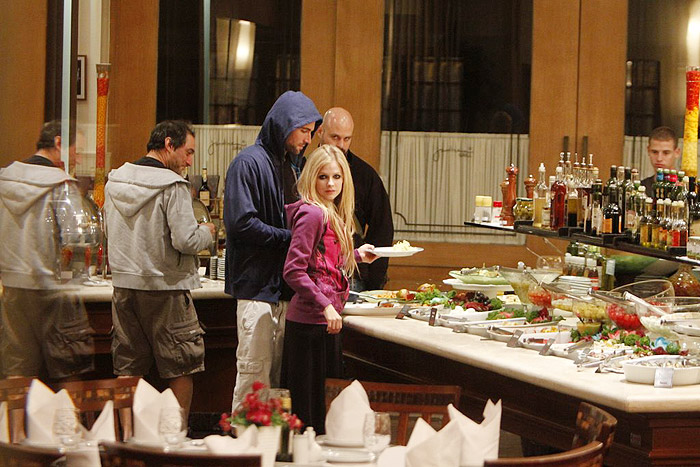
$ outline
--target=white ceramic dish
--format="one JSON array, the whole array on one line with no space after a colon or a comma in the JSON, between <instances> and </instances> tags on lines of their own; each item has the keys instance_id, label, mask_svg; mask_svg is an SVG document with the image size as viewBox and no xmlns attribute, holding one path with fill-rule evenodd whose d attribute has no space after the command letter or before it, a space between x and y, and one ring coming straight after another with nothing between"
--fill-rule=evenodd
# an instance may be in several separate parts
<instances>
[{"instance_id":1,"label":"white ceramic dish","mask_svg":"<svg viewBox=\"0 0 700 467\"><path fill-rule=\"evenodd\" d=\"M352 441L353 440L332 439L328 438L325 434L316 436L316 441L323 446L329 447L346 448L363 448L364 446L362 442Z\"/></svg>"},{"instance_id":2,"label":"white ceramic dish","mask_svg":"<svg viewBox=\"0 0 700 467\"><path fill-rule=\"evenodd\" d=\"M487 329L487 336L492 339L501 342L509 342L513 336L513 332L504 331L500 329Z\"/></svg>"},{"instance_id":3,"label":"white ceramic dish","mask_svg":"<svg viewBox=\"0 0 700 467\"><path fill-rule=\"evenodd\" d=\"M424 250L420 247L411 247L407 250L398 250L392 247L375 247L372 252L379 257L409 257Z\"/></svg>"},{"instance_id":4,"label":"white ceramic dish","mask_svg":"<svg viewBox=\"0 0 700 467\"><path fill-rule=\"evenodd\" d=\"M684 357L673 355L666 355L662 356L653 356L645 357L622 363L626 381L634 383L649 384L654 384L656 371L659 367L652 367L640 365L640 363L652 361L665 360L674 361ZM700 367L689 367L685 368L673 368L673 375L672 382L673 386L689 385L700 383Z\"/></svg>"},{"instance_id":5,"label":"white ceramic dish","mask_svg":"<svg viewBox=\"0 0 700 467\"><path fill-rule=\"evenodd\" d=\"M376 303L346 303L342 314L347 315L372 316L378 316L395 315L401 309L403 305L395 304L389 307L378 307Z\"/></svg>"},{"instance_id":6,"label":"white ceramic dish","mask_svg":"<svg viewBox=\"0 0 700 467\"><path fill-rule=\"evenodd\" d=\"M324 449L323 454L327 462L336 463L368 463L373 461L374 457L370 452L363 449L352 449L332 448Z\"/></svg>"},{"instance_id":7,"label":"white ceramic dish","mask_svg":"<svg viewBox=\"0 0 700 467\"><path fill-rule=\"evenodd\" d=\"M552 347L557 344L565 344L571 342L571 336L569 331L559 331L561 332L539 333L528 333L521 336L519 340L521 346L528 349L539 351L542 349L548 340L554 338L555 341Z\"/></svg>"},{"instance_id":8,"label":"white ceramic dish","mask_svg":"<svg viewBox=\"0 0 700 467\"><path fill-rule=\"evenodd\" d=\"M467 329L468 333L478 335L484 337L488 337L488 328L491 326L497 326L502 325L506 322L524 323L526 318L510 318L508 319L498 320L494 320L474 321L467 324Z\"/></svg>"},{"instance_id":9,"label":"white ceramic dish","mask_svg":"<svg viewBox=\"0 0 700 467\"><path fill-rule=\"evenodd\" d=\"M672 326L676 332L695 337L700 337L700 327L695 325L689 324L680 324Z\"/></svg>"}]
</instances>

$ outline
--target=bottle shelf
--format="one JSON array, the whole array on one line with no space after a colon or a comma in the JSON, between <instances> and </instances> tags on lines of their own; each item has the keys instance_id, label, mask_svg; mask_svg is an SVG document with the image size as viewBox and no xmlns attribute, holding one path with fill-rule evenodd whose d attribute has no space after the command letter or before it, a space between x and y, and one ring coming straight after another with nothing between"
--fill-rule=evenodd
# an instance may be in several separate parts
<instances>
[{"instance_id":1,"label":"bottle shelf","mask_svg":"<svg viewBox=\"0 0 700 467\"><path fill-rule=\"evenodd\" d=\"M668 251L645 247L631 242L630 235L620 234L606 234L602 236L592 236L584 234L580 229L563 228L558 231L536 228L527 221L520 223L517 220L514 226L500 226L495 224L467 221L463 224L472 227L478 227L504 231L550 238L556 238L567 241L576 241L592 245L645 256L693 265L700 266L700 260L693 259L686 256L686 247L676 247Z\"/></svg>"}]
</instances>

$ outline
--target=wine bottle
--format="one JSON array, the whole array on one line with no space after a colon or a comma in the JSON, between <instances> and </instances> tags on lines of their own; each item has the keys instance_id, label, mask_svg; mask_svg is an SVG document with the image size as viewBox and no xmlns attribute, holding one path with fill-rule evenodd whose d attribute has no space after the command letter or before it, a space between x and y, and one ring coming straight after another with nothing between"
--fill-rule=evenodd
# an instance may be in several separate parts
<instances>
[{"instance_id":1,"label":"wine bottle","mask_svg":"<svg viewBox=\"0 0 700 467\"><path fill-rule=\"evenodd\" d=\"M556 179L551 188L551 199L550 222L550 228L553 230L558 230L566 225L566 201L567 187L564 178L564 170L560 167L556 167Z\"/></svg>"},{"instance_id":2,"label":"wine bottle","mask_svg":"<svg viewBox=\"0 0 700 467\"><path fill-rule=\"evenodd\" d=\"M198 197L203 204L209 209L211 209L210 202L210 190L207 181L207 169L203 167L202 172L202 184L198 192Z\"/></svg>"}]
</instances>

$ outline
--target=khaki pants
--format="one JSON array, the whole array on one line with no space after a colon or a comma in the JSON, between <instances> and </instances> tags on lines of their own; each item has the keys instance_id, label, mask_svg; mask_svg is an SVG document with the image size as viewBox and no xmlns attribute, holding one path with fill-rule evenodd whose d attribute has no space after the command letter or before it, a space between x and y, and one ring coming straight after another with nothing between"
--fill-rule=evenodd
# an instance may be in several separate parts
<instances>
[{"instance_id":1,"label":"khaki pants","mask_svg":"<svg viewBox=\"0 0 700 467\"><path fill-rule=\"evenodd\" d=\"M243 300L237 300L237 324L238 344L236 353L237 363L237 370L236 383L233 394L232 411L238 409L246 394L252 391L252 386L255 381L260 381L269 387L279 387L280 379L286 310L289 302L281 301L276 305L261 301Z\"/></svg>"}]
</instances>

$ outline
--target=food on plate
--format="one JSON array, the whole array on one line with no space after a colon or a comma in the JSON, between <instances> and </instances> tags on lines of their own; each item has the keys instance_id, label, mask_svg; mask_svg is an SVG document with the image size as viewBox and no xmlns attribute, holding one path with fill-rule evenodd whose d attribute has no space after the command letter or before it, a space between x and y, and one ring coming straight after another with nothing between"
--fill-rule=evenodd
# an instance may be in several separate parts
<instances>
[{"instance_id":1,"label":"food on plate","mask_svg":"<svg viewBox=\"0 0 700 467\"><path fill-rule=\"evenodd\" d=\"M457 279L466 284L491 285L508 285L509 283L496 269L483 267L481 268L463 268L459 271L450 271L449 275L454 278Z\"/></svg>"},{"instance_id":2,"label":"food on plate","mask_svg":"<svg viewBox=\"0 0 700 467\"><path fill-rule=\"evenodd\" d=\"M437 285L430 283L424 283L417 288L418 292L424 292L422 293L431 292L437 290Z\"/></svg>"},{"instance_id":3,"label":"food on plate","mask_svg":"<svg viewBox=\"0 0 700 467\"><path fill-rule=\"evenodd\" d=\"M531 324L557 322L563 319L562 317L552 317L549 313L547 308L542 308L525 312L521 309L514 309L504 308L504 309L492 311L487 317L487 320L503 319L524 317L527 323Z\"/></svg>"},{"instance_id":4,"label":"food on plate","mask_svg":"<svg viewBox=\"0 0 700 467\"><path fill-rule=\"evenodd\" d=\"M577 330L579 338L587 336L592 336L598 333L601 328L601 322L594 322L596 321L583 322L581 321L577 323ZM572 334L572 338L574 337Z\"/></svg>"},{"instance_id":5,"label":"food on plate","mask_svg":"<svg viewBox=\"0 0 700 467\"><path fill-rule=\"evenodd\" d=\"M448 305L452 307L460 306L465 309L472 309L475 311L487 311L496 310L502 308L503 304L501 300L495 297L490 299L481 292L469 292L464 291L453 294L455 295L449 300Z\"/></svg>"},{"instance_id":6,"label":"food on plate","mask_svg":"<svg viewBox=\"0 0 700 467\"><path fill-rule=\"evenodd\" d=\"M397 251L410 251L412 247L409 242L405 240L402 240L395 243L394 244L392 248Z\"/></svg>"},{"instance_id":7,"label":"food on plate","mask_svg":"<svg viewBox=\"0 0 700 467\"><path fill-rule=\"evenodd\" d=\"M406 289L400 289L400 290L396 292L396 298L400 300L404 300L409 301L414 299L416 294Z\"/></svg>"}]
</instances>

